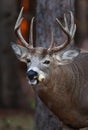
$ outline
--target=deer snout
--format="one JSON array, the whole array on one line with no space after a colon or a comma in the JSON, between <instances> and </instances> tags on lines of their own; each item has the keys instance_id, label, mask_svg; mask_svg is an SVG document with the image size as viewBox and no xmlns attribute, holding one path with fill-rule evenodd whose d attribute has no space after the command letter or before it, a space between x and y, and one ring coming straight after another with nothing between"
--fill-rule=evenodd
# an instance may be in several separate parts
<instances>
[{"instance_id":1,"label":"deer snout","mask_svg":"<svg viewBox=\"0 0 88 130\"><path fill-rule=\"evenodd\" d=\"M28 79L28 83L31 85L35 85L38 84L38 73L37 72L33 70L28 70L30 71L26 71L28 72L26 73L29 80Z\"/></svg>"},{"instance_id":2,"label":"deer snout","mask_svg":"<svg viewBox=\"0 0 88 130\"><path fill-rule=\"evenodd\" d=\"M38 77L38 73L35 71L31 70L27 72L27 77L31 80L36 79Z\"/></svg>"},{"instance_id":3,"label":"deer snout","mask_svg":"<svg viewBox=\"0 0 88 130\"><path fill-rule=\"evenodd\" d=\"M26 74L27 74L28 80L29 78L28 83L31 85L35 85L39 83L40 82L44 82L45 80L45 74L41 71L35 68L28 70Z\"/></svg>"}]
</instances>

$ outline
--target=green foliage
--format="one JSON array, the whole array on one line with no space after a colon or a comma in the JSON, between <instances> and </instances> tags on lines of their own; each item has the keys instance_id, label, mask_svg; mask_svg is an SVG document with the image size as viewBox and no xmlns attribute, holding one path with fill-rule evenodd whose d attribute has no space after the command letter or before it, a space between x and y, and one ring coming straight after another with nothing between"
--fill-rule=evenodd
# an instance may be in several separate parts
<instances>
[{"instance_id":1,"label":"green foliage","mask_svg":"<svg viewBox=\"0 0 88 130\"><path fill-rule=\"evenodd\" d=\"M16 115L11 115L6 117L2 119L0 119L0 130L33 130L34 128L34 121L32 116L28 114L28 115L23 114L19 115L20 114Z\"/></svg>"},{"instance_id":2,"label":"green foliage","mask_svg":"<svg viewBox=\"0 0 88 130\"><path fill-rule=\"evenodd\" d=\"M29 102L31 109L35 109L35 102L34 98L30 97L29 100Z\"/></svg>"}]
</instances>

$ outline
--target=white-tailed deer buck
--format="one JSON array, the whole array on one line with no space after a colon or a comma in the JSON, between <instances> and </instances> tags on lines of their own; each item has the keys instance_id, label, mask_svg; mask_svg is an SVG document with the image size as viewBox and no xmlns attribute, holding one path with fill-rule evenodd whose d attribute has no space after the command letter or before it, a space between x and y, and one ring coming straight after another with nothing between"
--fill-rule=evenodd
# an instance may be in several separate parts
<instances>
[{"instance_id":1,"label":"white-tailed deer buck","mask_svg":"<svg viewBox=\"0 0 88 130\"><path fill-rule=\"evenodd\" d=\"M73 39L75 34L76 29L76 25L74 23L74 18L72 12L70 12L71 20L71 24L70 29L69 29L66 17L64 14L65 28L57 18L56 20L57 22L61 28L67 36L67 39L63 44L56 47L52 41L49 48L38 47L34 48L33 45L33 23L34 17L31 22L30 37L29 41L30 40L29 44L25 41L21 33L20 26L21 23L23 19L22 16L23 8L22 8L18 18L15 26L15 30L16 34L20 40L24 45L24 46L17 45L13 43L12 47L16 55L19 60L25 62L27 65L27 72L28 82L34 89L37 87L39 88L38 90L38 94L40 98L53 113L67 126L71 128L75 128L77 129L81 128L86 127L88 126L88 53L81 52L79 49L65 49L70 43ZM41 87L40 89L41 84L44 87Z\"/></svg>"}]
</instances>

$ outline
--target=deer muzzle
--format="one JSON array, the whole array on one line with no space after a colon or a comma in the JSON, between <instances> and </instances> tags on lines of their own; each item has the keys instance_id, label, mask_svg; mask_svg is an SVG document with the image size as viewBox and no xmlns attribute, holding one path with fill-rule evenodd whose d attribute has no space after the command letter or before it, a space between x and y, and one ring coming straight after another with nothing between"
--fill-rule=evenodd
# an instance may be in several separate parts
<instances>
[{"instance_id":1,"label":"deer muzzle","mask_svg":"<svg viewBox=\"0 0 88 130\"><path fill-rule=\"evenodd\" d=\"M31 71L27 71L27 73L28 81L30 85L34 85L38 84L38 73L36 71L30 70Z\"/></svg>"},{"instance_id":2,"label":"deer muzzle","mask_svg":"<svg viewBox=\"0 0 88 130\"><path fill-rule=\"evenodd\" d=\"M39 73L33 70L31 70L27 71L28 84L29 83L31 85L37 85L39 82L43 82L45 80L45 76L41 73Z\"/></svg>"}]
</instances>

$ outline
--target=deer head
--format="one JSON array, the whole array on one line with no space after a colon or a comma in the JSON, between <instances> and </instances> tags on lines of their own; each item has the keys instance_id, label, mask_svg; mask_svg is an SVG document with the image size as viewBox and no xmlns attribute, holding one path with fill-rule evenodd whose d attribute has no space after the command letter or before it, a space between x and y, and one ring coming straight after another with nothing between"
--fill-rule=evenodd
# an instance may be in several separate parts
<instances>
[{"instance_id":1,"label":"deer head","mask_svg":"<svg viewBox=\"0 0 88 130\"><path fill-rule=\"evenodd\" d=\"M47 83L49 80L51 76L51 72L54 71L54 67L55 67L63 65L70 64L73 60L79 53L78 49L77 51L76 49L63 51L63 50L73 39L75 34L76 28L76 24L74 24L74 18L72 12L70 12L71 18L71 25L69 30L67 20L65 15L64 14L65 27L62 25L60 21L56 18L56 20L59 25L64 32L67 36L67 40L61 45L57 46L54 46L53 40L51 43L49 48L38 47L34 48L33 45L33 24L34 16L31 21L30 34L29 43L26 42L21 33L20 26L21 23L23 19L22 15L23 11L23 8L22 8L19 15L14 29L17 36L20 40L24 46L19 45L12 43L12 47L16 55L19 60L26 63L27 65L27 75L29 84L34 85L38 84L40 82Z\"/></svg>"}]
</instances>

